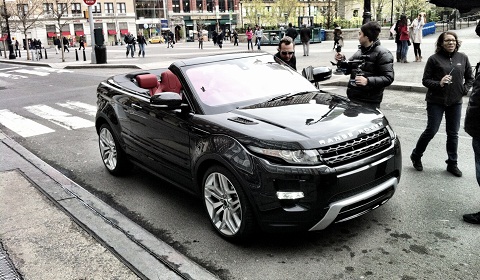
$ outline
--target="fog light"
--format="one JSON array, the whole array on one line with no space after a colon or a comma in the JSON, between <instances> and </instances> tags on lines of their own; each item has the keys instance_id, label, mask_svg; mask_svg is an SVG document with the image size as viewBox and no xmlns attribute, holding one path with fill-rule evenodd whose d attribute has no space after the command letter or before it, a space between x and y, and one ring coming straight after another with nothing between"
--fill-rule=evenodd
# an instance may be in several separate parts
<instances>
[{"instance_id":1,"label":"fog light","mask_svg":"<svg viewBox=\"0 0 480 280\"><path fill-rule=\"evenodd\" d=\"M304 197L304 193L302 192L280 192L280 191L276 193L278 199L284 200L287 199L299 199Z\"/></svg>"}]
</instances>

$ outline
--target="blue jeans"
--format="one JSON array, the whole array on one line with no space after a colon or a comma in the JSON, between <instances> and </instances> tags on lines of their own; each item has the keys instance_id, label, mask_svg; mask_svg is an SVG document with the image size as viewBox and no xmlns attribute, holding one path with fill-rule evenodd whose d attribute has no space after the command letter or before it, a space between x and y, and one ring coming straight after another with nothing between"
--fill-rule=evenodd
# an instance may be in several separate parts
<instances>
[{"instance_id":1,"label":"blue jeans","mask_svg":"<svg viewBox=\"0 0 480 280\"><path fill-rule=\"evenodd\" d=\"M141 54L144 58L145 54L145 44L139 44L139 57Z\"/></svg>"},{"instance_id":2,"label":"blue jeans","mask_svg":"<svg viewBox=\"0 0 480 280\"><path fill-rule=\"evenodd\" d=\"M409 49L408 45L408 41L406 40L402 40L401 57L402 60L406 60L407 59L408 47Z\"/></svg>"},{"instance_id":3,"label":"blue jeans","mask_svg":"<svg viewBox=\"0 0 480 280\"><path fill-rule=\"evenodd\" d=\"M462 103L447 106L433 103L427 103L427 126L425 130L421 135L412 154L413 157L418 159L422 157L429 143L438 131L444 114L445 114L447 139L446 148L448 156L448 163L456 163L458 159L457 149L458 151L458 132L460 128L460 121L461 117Z\"/></svg>"},{"instance_id":4,"label":"blue jeans","mask_svg":"<svg viewBox=\"0 0 480 280\"><path fill-rule=\"evenodd\" d=\"M475 161L476 175L477 182L480 186L480 138L473 138L472 141L473 150L474 150Z\"/></svg>"},{"instance_id":5,"label":"blue jeans","mask_svg":"<svg viewBox=\"0 0 480 280\"><path fill-rule=\"evenodd\" d=\"M131 44L127 44L126 48L127 50L126 49L126 54L127 58L129 54L131 51L131 57L134 57L134 52L133 45Z\"/></svg>"},{"instance_id":6,"label":"blue jeans","mask_svg":"<svg viewBox=\"0 0 480 280\"><path fill-rule=\"evenodd\" d=\"M261 48L261 38L256 38L257 42L256 40L258 50L262 49Z\"/></svg>"}]
</instances>

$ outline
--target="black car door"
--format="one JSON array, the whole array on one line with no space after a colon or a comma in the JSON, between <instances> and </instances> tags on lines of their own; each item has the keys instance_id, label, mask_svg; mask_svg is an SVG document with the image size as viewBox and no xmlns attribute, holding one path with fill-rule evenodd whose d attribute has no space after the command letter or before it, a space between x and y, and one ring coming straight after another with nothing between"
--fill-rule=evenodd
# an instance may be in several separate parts
<instances>
[{"instance_id":1,"label":"black car door","mask_svg":"<svg viewBox=\"0 0 480 280\"><path fill-rule=\"evenodd\" d=\"M168 110L155 108L151 106L148 98L139 98L131 97L129 103L130 110L128 114L132 145L134 145L134 155L141 163L145 167L159 174L168 179L186 187L192 186L190 150L189 148L188 115L183 114L178 110Z\"/></svg>"}]
</instances>

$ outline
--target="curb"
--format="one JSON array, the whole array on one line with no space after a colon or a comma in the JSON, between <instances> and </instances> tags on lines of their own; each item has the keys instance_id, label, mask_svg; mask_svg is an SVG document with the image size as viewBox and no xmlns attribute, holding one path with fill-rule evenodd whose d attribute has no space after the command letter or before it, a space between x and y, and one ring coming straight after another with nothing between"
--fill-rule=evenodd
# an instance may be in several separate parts
<instances>
[{"instance_id":1,"label":"curb","mask_svg":"<svg viewBox=\"0 0 480 280\"><path fill-rule=\"evenodd\" d=\"M21 167L22 171L34 185L38 189L60 209L66 213L76 223L85 230L101 244L112 253L138 276L143 279L156 279L161 275L169 279L219 279L219 278L150 233L90 193L36 156L18 143L7 136L0 129L0 144L4 145L4 151L9 154L15 168ZM26 165L21 161L26 161Z\"/></svg>"}]
</instances>

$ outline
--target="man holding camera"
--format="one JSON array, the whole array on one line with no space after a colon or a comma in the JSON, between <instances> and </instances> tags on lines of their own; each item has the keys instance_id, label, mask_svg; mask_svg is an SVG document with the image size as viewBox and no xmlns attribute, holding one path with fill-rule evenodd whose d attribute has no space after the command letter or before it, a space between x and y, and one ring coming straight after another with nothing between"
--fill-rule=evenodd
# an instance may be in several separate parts
<instances>
[{"instance_id":1,"label":"man holding camera","mask_svg":"<svg viewBox=\"0 0 480 280\"><path fill-rule=\"evenodd\" d=\"M345 70L345 74L350 74L350 80L347 90L347 95L350 100L375 108L380 108L380 104L383 98L383 94L385 87L389 86L394 81L393 56L389 50L381 46L380 42L378 38L381 28L379 24L375 22L368 22L361 27L358 38L360 44L359 49L347 62L345 57L341 52L337 52L335 59L341 63L346 65Z\"/></svg>"}]
</instances>

